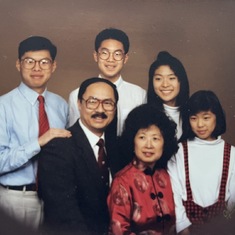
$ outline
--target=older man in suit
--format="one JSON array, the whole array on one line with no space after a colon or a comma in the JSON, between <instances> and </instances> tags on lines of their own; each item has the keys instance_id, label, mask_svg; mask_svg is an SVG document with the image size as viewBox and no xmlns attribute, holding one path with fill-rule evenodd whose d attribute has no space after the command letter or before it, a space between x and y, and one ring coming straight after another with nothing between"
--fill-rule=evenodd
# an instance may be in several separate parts
<instances>
[{"instance_id":1,"label":"older man in suit","mask_svg":"<svg viewBox=\"0 0 235 235\"><path fill-rule=\"evenodd\" d=\"M107 234L109 223L109 217L106 202L108 185L117 165L116 159L108 155L112 148L112 144L107 144L108 141L114 140L110 136L105 138L104 132L114 119L116 113L116 109L118 98L118 94L115 85L107 80L99 78L92 78L84 81L81 85L78 96L78 107L81 115L77 122L69 129L73 136L69 138L56 138L50 142L42 149L39 162L39 193L44 202L45 218L45 226L48 232L54 234L90 234L95 235ZM97 144L100 139L104 139L106 143L105 154L106 157L99 167L99 154L100 148ZM103 174L104 167L109 176L107 177Z\"/></svg>"}]
</instances>

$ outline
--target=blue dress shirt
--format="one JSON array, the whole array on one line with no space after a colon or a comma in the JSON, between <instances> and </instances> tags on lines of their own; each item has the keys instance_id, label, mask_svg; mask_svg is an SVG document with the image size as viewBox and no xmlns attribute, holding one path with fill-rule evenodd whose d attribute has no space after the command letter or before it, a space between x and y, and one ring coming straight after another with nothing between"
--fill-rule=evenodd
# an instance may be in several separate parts
<instances>
[{"instance_id":1,"label":"blue dress shirt","mask_svg":"<svg viewBox=\"0 0 235 235\"><path fill-rule=\"evenodd\" d=\"M37 168L37 157L33 157L40 152L40 147L38 141L39 130L38 119L38 99L37 101L38 94L23 83L22 82L19 86L8 93L0 97L0 184L5 185L23 185L35 183ZM65 100L61 97L46 90L42 95L45 97L45 108L48 117L50 128L59 128L63 129L66 127L68 119L68 106Z\"/></svg>"}]
</instances>

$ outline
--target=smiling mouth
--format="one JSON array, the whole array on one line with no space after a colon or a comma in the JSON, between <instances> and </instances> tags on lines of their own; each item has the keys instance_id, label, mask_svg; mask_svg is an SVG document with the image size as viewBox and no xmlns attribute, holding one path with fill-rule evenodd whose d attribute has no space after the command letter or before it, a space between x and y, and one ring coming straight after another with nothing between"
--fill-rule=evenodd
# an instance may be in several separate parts
<instances>
[{"instance_id":1,"label":"smiling mouth","mask_svg":"<svg viewBox=\"0 0 235 235\"><path fill-rule=\"evenodd\" d=\"M106 65L104 66L108 69L115 69L117 67L113 65Z\"/></svg>"},{"instance_id":2,"label":"smiling mouth","mask_svg":"<svg viewBox=\"0 0 235 235\"><path fill-rule=\"evenodd\" d=\"M202 135L206 134L206 131L197 131L198 134Z\"/></svg>"},{"instance_id":3,"label":"smiling mouth","mask_svg":"<svg viewBox=\"0 0 235 235\"><path fill-rule=\"evenodd\" d=\"M38 79L43 78L43 75L31 75L32 78Z\"/></svg>"},{"instance_id":4,"label":"smiling mouth","mask_svg":"<svg viewBox=\"0 0 235 235\"><path fill-rule=\"evenodd\" d=\"M161 90L162 93L167 95L168 94L169 94L173 91L171 90Z\"/></svg>"},{"instance_id":5,"label":"smiling mouth","mask_svg":"<svg viewBox=\"0 0 235 235\"><path fill-rule=\"evenodd\" d=\"M154 154L151 152L143 152L143 153L146 157L150 157Z\"/></svg>"}]
</instances>

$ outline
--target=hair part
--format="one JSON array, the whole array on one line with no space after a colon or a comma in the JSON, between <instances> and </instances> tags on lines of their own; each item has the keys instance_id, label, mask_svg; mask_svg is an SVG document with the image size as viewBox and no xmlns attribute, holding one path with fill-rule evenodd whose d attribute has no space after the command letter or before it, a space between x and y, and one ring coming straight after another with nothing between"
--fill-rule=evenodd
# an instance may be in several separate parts
<instances>
[{"instance_id":1,"label":"hair part","mask_svg":"<svg viewBox=\"0 0 235 235\"><path fill-rule=\"evenodd\" d=\"M57 49L55 45L48 39L44 37L38 36L32 36L20 42L18 49L18 59L20 60L25 53L29 51L36 51L45 50L49 51L50 54L53 61L54 61L57 53Z\"/></svg>"},{"instance_id":2,"label":"hair part","mask_svg":"<svg viewBox=\"0 0 235 235\"><path fill-rule=\"evenodd\" d=\"M98 50L100 47L103 41L106 40L111 39L116 40L122 43L123 45L125 54L127 54L129 50L129 44L130 46L129 39L126 33L121 30L114 28L108 28L103 30L96 36L95 41L95 51L98 52Z\"/></svg>"}]
</instances>

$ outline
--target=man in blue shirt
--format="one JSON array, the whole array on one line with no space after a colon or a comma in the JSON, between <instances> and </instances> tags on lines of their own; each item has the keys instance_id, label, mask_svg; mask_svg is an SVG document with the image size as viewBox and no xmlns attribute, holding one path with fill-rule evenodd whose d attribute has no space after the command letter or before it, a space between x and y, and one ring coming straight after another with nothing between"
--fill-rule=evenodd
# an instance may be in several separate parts
<instances>
[{"instance_id":1,"label":"man in blue shirt","mask_svg":"<svg viewBox=\"0 0 235 235\"><path fill-rule=\"evenodd\" d=\"M37 229L42 219L42 203L38 198L36 189L37 177L37 155L45 144L55 137L71 137L70 132L64 129L66 127L68 119L68 107L66 101L61 97L51 92L47 91L47 84L56 68L56 62L55 60L57 49L47 38L37 36L33 36L24 40L19 44L18 53L18 59L16 62L16 67L21 76L21 82L19 86L8 93L0 97L0 207L4 210L12 217L17 219L23 223ZM39 137L39 105L38 96L43 95L45 101L44 104L49 124L49 129Z\"/></svg>"}]
</instances>

